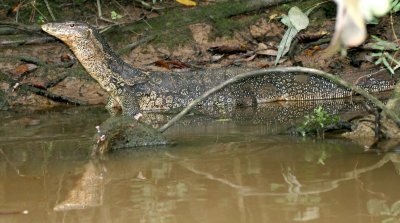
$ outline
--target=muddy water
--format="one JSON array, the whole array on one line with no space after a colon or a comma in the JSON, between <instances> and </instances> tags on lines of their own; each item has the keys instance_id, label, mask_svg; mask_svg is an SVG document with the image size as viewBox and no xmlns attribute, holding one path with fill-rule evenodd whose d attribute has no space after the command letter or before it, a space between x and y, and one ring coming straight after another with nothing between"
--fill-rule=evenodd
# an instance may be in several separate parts
<instances>
[{"instance_id":1,"label":"muddy water","mask_svg":"<svg viewBox=\"0 0 400 223\"><path fill-rule=\"evenodd\" d=\"M289 125L299 120L297 116L309 113L316 104L276 104L243 111L235 111L225 117L218 119L192 117L167 132L168 137L175 140L176 145L119 151L97 160L89 158L90 141L96 126L107 118L107 114L100 108L79 108L33 113L0 112L0 222L186 222L293 222L297 221L328 222L398 222L400 207L399 173L400 157L396 153L380 154L363 152L363 147L342 139L328 139L322 142L279 134ZM333 108L329 102L322 105L328 109L343 112L356 105L337 102Z\"/></svg>"}]
</instances>

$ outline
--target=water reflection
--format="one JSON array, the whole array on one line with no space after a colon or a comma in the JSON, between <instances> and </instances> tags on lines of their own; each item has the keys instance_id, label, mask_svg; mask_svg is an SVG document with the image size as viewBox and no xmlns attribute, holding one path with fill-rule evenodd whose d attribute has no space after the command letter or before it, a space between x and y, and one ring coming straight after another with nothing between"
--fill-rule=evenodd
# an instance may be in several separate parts
<instances>
[{"instance_id":1,"label":"water reflection","mask_svg":"<svg viewBox=\"0 0 400 223\"><path fill-rule=\"evenodd\" d=\"M175 138L177 145L158 148L146 148L116 152L97 160L89 159L90 139L95 130L94 126L106 118L107 114L91 110L76 112L72 111L29 114L40 121L39 125L18 127L3 119L0 138L0 222L283 222L304 221L339 222L374 222L398 220L399 178L400 155L396 153L377 154L363 152L363 148L346 140L330 139L323 142L274 134L282 125L274 120L264 118L261 123L251 124L245 120L262 120L258 117L253 119L236 113L237 121L209 121L197 123L190 119L185 120L186 126L177 126L168 133L169 137ZM20 214L24 210L29 210L29 215ZM7 133L6 128L16 130ZM261 110L254 111L262 114Z\"/></svg>"},{"instance_id":2,"label":"water reflection","mask_svg":"<svg viewBox=\"0 0 400 223\"><path fill-rule=\"evenodd\" d=\"M104 171L102 171L102 168L96 165L95 161L90 161L83 166L83 173L82 175L75 184L76 184L68 193L67 198L63 201L59 203L57 202L56 206L53 209L56 211L61 211L79 209L83 209L87 208L100 206L103 204L104 186Z\"/></svg>"}]
</instances>

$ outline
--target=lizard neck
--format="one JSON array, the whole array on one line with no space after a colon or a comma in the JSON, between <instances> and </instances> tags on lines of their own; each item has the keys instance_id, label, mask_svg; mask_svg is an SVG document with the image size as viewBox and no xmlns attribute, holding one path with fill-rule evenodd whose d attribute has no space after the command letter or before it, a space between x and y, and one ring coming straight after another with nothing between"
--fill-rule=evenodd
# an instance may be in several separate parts
<instances>
[{"instance_id":1,"label":"lizard neck","mask_svg":"<svg viewBox=\"0 0 400 223\"><path fill-rule=\"evenodd\" d=\"M104 89L108 92L115 98L122 92L126 81L127 74L132 75L128 77L140 76L141 72L139 70L124 62L120 57L115 54L103 38L97 31L93 31L86 38L77 40L70 43L69 46L85 69L101 86Z\"/></svg>"}]
</instances>

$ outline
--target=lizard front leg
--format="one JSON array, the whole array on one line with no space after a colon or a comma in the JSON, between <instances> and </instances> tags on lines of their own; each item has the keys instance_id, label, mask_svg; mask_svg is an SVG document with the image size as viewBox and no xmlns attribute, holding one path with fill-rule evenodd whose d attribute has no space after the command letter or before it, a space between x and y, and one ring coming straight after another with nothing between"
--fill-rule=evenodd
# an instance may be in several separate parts
<instances>
[{"instance_id":1,"label":"lizard front leg","mask_svg":"<svg viewBox=\"0 0 400 223\"><path fill-rule=\"evenodd\" d=\"M123 114L128 115L137 119L136 116L136 115L140 114L140 107L133 93L125 92L125 93L121 99L121 105Z\"/></svg>"},{"instance_id":2,"label":"lizard front leg","mask_svg":"<svg viewBox=\"0 0 400 223\"><path fill-rule=\"evenodd\" d=\"M111 114L110 115L114 116L120 112L121 110L121 106L119 102L111 96L110 96L106 105L106 107L107 111Z\"/></svg>"}]
</instances>

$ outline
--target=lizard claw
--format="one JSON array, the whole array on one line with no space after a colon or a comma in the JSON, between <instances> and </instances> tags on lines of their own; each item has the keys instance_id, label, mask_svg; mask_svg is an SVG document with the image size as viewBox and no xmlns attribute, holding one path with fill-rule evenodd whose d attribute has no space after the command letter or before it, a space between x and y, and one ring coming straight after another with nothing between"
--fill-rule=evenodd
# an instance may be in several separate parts
<instances>
[{"instance_id":1,"label":"lizard claw","mask_svg":"<svg viewBox=\"0 0 400 223\"><path fill-rule=\"evenodd\" d=\"M139 114L134 115L134 119L138 120L143 116L142 113L137 113Z\"/></svg>"}]
</instances>

